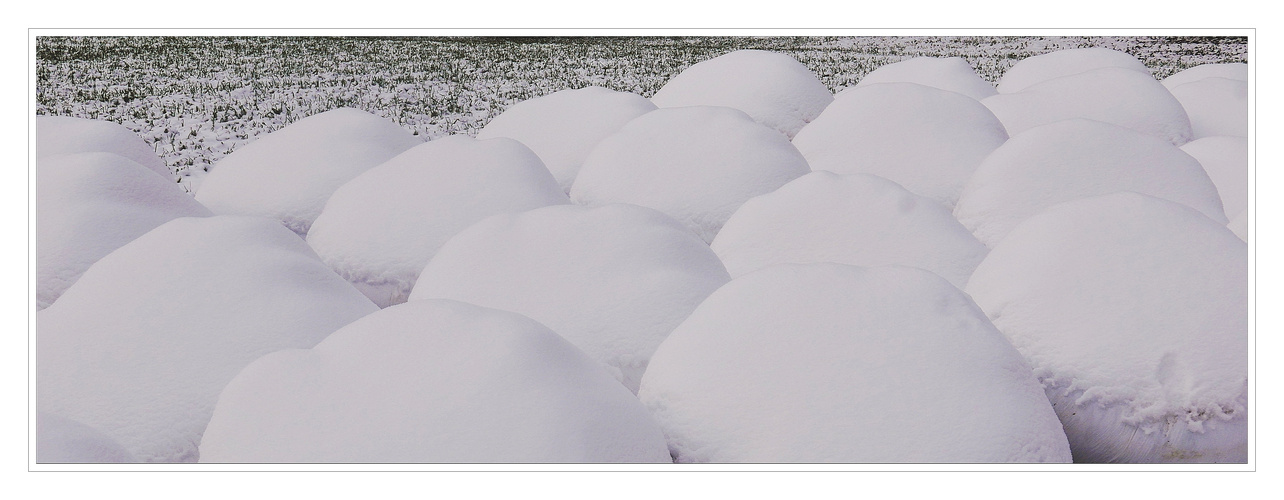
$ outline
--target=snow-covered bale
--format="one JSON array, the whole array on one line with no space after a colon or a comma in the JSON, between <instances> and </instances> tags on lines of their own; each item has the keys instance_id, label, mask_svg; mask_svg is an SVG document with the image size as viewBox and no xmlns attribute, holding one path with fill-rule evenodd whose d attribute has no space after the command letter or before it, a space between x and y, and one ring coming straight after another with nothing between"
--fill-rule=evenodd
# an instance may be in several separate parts
<instances>
[{"instance_id":1,"label":"snow-covered bale","mask_svg":"<svg viewBox=\"0 0 1284 500\"><path fill-rule=\"evenodd\" d=\"M656 211L632 205L617 204L591 208L576 206L547 207L519 214L494 216L466 229L444 245L423 271L410 299L447 298L520 313L546 325L610 369L611 373L634 392L655 348L705 297L730 279L720 260L701 239L674 220Z\"/></svg>"},{"instance_id":2,"label":"snow-covered bale","mask_svg":"<svg viewBox=\"0 0 1284 500\"><path fill-rule=\"evenodd\" d=\"M1233 219L1248 208L1248 149L1246 137L1213 136L1195 140L1182 146L1182 150L1199 161L1215 185L1220 196L1225 214Z\"/></svg>"},{"instance_id":3,"label":"snow-covered bale","mask_svg":"<svg viewBox=\"0 0 1284 500\"><path fill-rule=\"evenodd\" d=\"M938 58L932 57L918 57L879 67L859 80L857 87L878 83L895 83L902 82L918 84L959 93L979 100L997 94L995 87L978 76L966 60L959 57Z\"/></svg>"},{"instance_id":4,"label":"snow-covered bale","mask_svg":"<svg viewBox=\"0 0 1284 500\"><path fill-rule=\"evenodd\" d=\"M1249 211L1245 210L1229 222L1228 228L1242 240L1247 241L1248 239L1249 227Z\"/></svg>"},{"instance_id":5,"label":"snow-covered bale","mask_svg":"<svg viewBox=\"0 0 1284 500\"><path fill-rule=\"evenodd\" d=\"M644 97L631 93L613 91L599 86L579 89L569 89L514 104L488 123L477 135L478 139L506 137L520 141L536 153L551 172L564 191L568 192L586 157L600 141L618 130L630 120L656 109L656 105Z\"/></svg>"},{"instance_id":6,"label":"snow-covered bale","mask_svg":"<svg viewBox=\"0 0 1284 500\"><path fill-rule=\"evenodd\" d=\"M37 309L44 309L50 305L94 263L109 253L162 224L178 217L202 217L212 215L209 211L166 179L134 161L112 153L79 153L44 157L38 162L38 268Z\"/></svg>"},{"instance_id":7,"label":"snow-covered bale","mask_svg":"<svg viewBox=\"0 0 1284 500\"><path fill-rule=\"evenodd\" d=\"M999 80L997 88L999 93L1012 93L1019 92L1037 84L1058 78L1104 68L1116 68L1130 70L1153 78L1148 68L1138 59L1126 53L1114 50L1096 47L1062 50L1030 57L1019 61L1005 72Z\"/></svg>"},{"instance_id":8,"label":"snow-covered bale","mask_svg":"<svg viewBox=\"0 0 1284 500\"><path fill-rule=\"evenodd\" d=\"M828 262L865 266L897 264L921 268L935 273L961 288L988 250L941 205L910 192L890 181L868 174L841 175L818 170L791 182L774 192L749 200L731 218L711 245L733 278L773 264Z\"/></svg>"},{"instance_id":9,"label":"snow-covered bale","mask_svg":"<svg viewBox=\"0 0 1284 500\"><path fill-rule=\"evenodd\" d=\"M1111 123L1160 137L1179 146L1193 139L1190 121L1180 102L1162 85L1149 74L1122 68L1104 68L1045 81L1013 93L1003 93L987 98L982 101L1002 122L1009 134L1015 135L1036 126L1073 118L1084 118Z\"/></svg>"},{"instance_id":10,"label":"snow-covered bale","mask_svg":"<svg viewBox=\"0 0 1284 500\"><path fill-rule=\"evenodd\" d=\"M806 159L786 138L734 109L712 105L655 110L628 123L616 133L601 141L586 160L570 192L571 201L587 205L629 203L656 209L683 223L710 242L731 215L745 200L771 191L810 171Z\"/></svg>"},{"instance_id":11,"label":"snow-covered bale","mask_svg":"<svg viewBox=\"0 0 1284 500\"><path fill-rule=\"evenodd\" d=\"M313 349L280 351L266 356L246 367L223 391L201 446L201 462L300 463L429 463L670 462L662 433L631 393L613 380L602 368L543 325L520 315L453 301L427 300L398 305L368 316L334 333Z\"/></svg>"},{"instance_id":12,"label":"snow-covered bale","mask_svg":"<svg viewBox=\"0 0 1284 500\"><path fill-rule=\"evenodd\" d=\"M1218 221L1226 221L1215 186L1195 159L1167 141L1111 124L1083 119L1073 119L1036 127L1016 135L986 158L965 187L953 214L985 245L992 248L1022 221L1057 203L1124 191L1138 192L1185 204Z\"/></svg>"},{"instance_id":13,"label":"snow-covered bale","mask_svg":"<svg viewBox=\"0 0 1284 500\"><path fill-rule=\"evenodd\" d=\"M174 180L170 170L152 148L139 136L127 128L114 122L59 116L37 116L37 155L41 158L64 154L100 152L113 153L131 160L158 174L172 184ZM175 185L171 189L179 190Z\"/></svg>"},{"instance_id":14,"label":"snow-covered bale","mask_svg":"<svg viewBox=\"0 0 1284 500\"><path fill-rule=\"evenodd\" d=\"M1224 226L1183 205L1135 193L1120 193L1063 203L1027 220L1011 232L976 269L966 290L1033 366L1064 426L1077 462L1245 462L1247 457L1247 253L1245 244Z\"/></svg>"},{"instance_id":15,"label":"snow-covered bale","mask_svg":"<svg viewBox=\"0 0 1284 500\"><path fill-rule=\"evenodd\" d=\"M793 142L814 170L827 170L843 174L869 173L894 181L912 192L932 199L952 208L963 185L984 157L1007 140L1008 136L999 120L984 106L975 100L960 94L912 83L887 83L855 87L845 92L819 117L800 132Z\"/></svg>"},{"instance_id":16,"label":"snow-covered bale","mask_svg":"<svg viewBox=\"0 0 1284 500\"><path fill-rule=\"evenodd\" d=\"M305 118L247 144L219 161L201 183L195 197L217 214L256 215L275 218L300 235L305 235L333 192L354 177L422 142L409 132L386 119L357 109L340 108Z\"/></svg>"},{"instance_id":17,"label":"snow-covered bale","mask_svg":"<svg viewBox=\"0 0 1284 500\"><path fill-rule=\"evenodd\" d=\"M132 463L137 461L127 450L110 437L91 427L67 418L44 412L38 412L37 428L37 463Z\"/></svg>"},{"instance_id":18,"label":"snow-covered bale","mask_svg":"<svg viewBox=\"0 0 1284 500\"><path fill-rule=\"evenodd\" d=\"M1171 89L1184 84L1211 77L1222 78L1244 81L1248 81L1248 65L1244 63L1225 63L1221 64L1206 64L1189 68L1168 77L1161 81L1164 86Z\"/></svg>"},{"instance_id":19,"label":"snow-covered bale","mask_svg":"<svg viewBox=\"0 0 1284 500\"><path fill-rule=\"evenodd\" d=\"M1247 81L1223 78L1209 77L1171 88L1172 95L1181 103L1189 118L1194 139L1215 136L1237 136L1246 137L1248 132Z\"/></svg>"},{"instance_id":20,"label":"snow-covered bale","mask_svg":"<svg viewBox=\"0 0 1284 500\"><path fill-rule=\"evenodd\" d=\"M465 136L451 136L419 145L364 173L335 191L307 234L307 241L325 262L382 308L405 301L426 263L448 239L474 223L492 215L522 211L555 204L566 204L570 201L537 156L529 148L510 138L478 140Z\"/></svg>"},{"instance_id":21,"label":"snow-covered bale","mask_svg":"<svg viewBox=\"0 0 1284 500\"><path fill-rule=\"evenodd\" d=\"M805 125L819 115L833 99L833 94L805 66L786 54L755 50L738 50L691 66L667 82L651 99L660 108L695 106L724 106L741 110L757 121L780 132L791 138Z\"/></svg>"},{"instance_id":22,"label":"snow-covered bale","mask_svg":"<svg viewBox=\"0 0 1284 500\"><path fill-rule=\"evenodd\" d=\"M273 220L256 217L223 216L174 219L97 261L55 304L39 313L37 397L40 409L82 422L107 434L143 462L195 462L197 447L220 391L246 364L267 353L286 348L308 348L346 324L378 308L324 265L302 240Z\"/></svg>"},{"instance_id":23,"label":"snow-covered bale","mask_svg":"<svg viewBox=\"0 0 1284 500\"><path fill-rule=\"evenodd\" d=\"M677 462L836 462L921 463L944 462L1070 462L1067 440L1029 366L964 293L931 272L900 266L868 268L828 263L776 265L737 278L711 295L659 348L644 378L639 395L665 433Z\"/></svg>"}]
</instances>

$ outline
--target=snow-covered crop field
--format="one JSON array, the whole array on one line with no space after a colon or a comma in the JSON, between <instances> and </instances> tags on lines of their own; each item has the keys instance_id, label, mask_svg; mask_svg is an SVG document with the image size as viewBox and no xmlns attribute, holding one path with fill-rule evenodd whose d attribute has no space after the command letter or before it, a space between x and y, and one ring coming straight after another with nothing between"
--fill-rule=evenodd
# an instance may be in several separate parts
<instances>
[{"instance_id":1,"label":"snow-covered crop field","mask_svg":"<svg viewBox=\"0 0 1284 500\"><path fill-rule=\"evenodd\" d=\"M38 37L37 42L37 463L86 463L1045 463L1249 463L1248 242L1252 236L1248 39L1135 37L416 38Z\"/></svg>"}]
</instances>

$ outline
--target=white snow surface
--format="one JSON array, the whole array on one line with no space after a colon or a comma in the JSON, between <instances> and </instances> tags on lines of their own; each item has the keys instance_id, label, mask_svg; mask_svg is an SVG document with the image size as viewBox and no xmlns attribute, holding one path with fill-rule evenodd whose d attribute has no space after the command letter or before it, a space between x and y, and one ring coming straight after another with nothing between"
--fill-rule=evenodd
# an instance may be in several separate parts
<instances>
[{"instance_id":1,"label":"white snow surface","mask_svg":"<svg viewBox=\"0 0 1284 500\"><path fill-rule=\"evenodd\" d=\"M1231 220L1227 227L1242 240L1247 242L1249 231L1249 210L1245 210Z\"/></svg>"},{"instance_id":2,"label":"white snow surface","mask_svg":"<svg viewBox=\"0 0 1284 500\"><path fill-rule=\"evenodd\" d=\"M174 219L100 259L56 303L38 314L38 409L58 414L101 430L143 462L196 462L198 445L220 391L249 361L282 348L309 348L345 324L378 309L322 263L300 238L273 220L259 217L220 216Z\"/></svg>"},{"instance_id":3,"label":"white snow surface","mask_svg":"<svg viewBox=\"0 0 1284 500\"><path fill-rule=\"evenodd\" d=\"M1220 64L1205 64L1189 68L1172 75L1162 80L1161 83L1170 90L1184 84L1210 77L1225 78L1244 81L1248 81L1248 65L1244 63L1224 63Z\"/></svg>"},{"instance_id":4,"label":"white snow surface","mask_svg":"<svg viewBox=\"0 0 1284 500\"><path fill-rule=\"evenodd\" d=\"M1151 195L1187 205L1215 220L1226 221L1216 188L1197 160L1167 141L1108 123L1082 119L1071 119L1033 128L1016 135L983 161L965 187L953 215L991 249L1022 221L1057 203L1123 191L1131 191Z\"/></svg>"},{"instance_id":5,"label":"white snow surface","mask_svg":"<svg viewBox=\"0 0 1284 500\"><path fill-rule=\"evenodd\" d=\"M1030 57L1019 61L1005 72L998 82L997 89L999 93L1013 93L1022 91L1034 85L1058 78L1104 68L1114 68L1125 69L1149 76L1152 74L1140 60L1124 52L1103 48L1093 47L1057 51Z\"/></svg>"},{"instance_id":6,"label":"white snow surface","mask_svg":"<svg viewBox=\"0 0 1284 500\"><path fill-rule=\"evenodd\" d=\"M354 108L340 108L307 117L245 145L219 161L201 183L196 198L217 214L266 216L277 219L301 236L305 235L333 192L354 177L422 142L419 138L387 119Z\"/></svg>"},{"instance_id":7,"label":"white snow surface","mask_svg":"<svg viewBox=\"0 0 1284 500\"><path fill-rule=\"evenodd\" d=\"M113 153L77 153L41 157L38 161L37 203L38 259L37 309L44 309L54 302L97 260L167 221L180 217L201 217L213 214L166 179L138 163Z\"/></svg>"},{"instance_id":8,"label":"white snow surface","mask_svg":"<svg viewBox=\"0 0 1284 500\"><path fill-rule=\"evenodd\" d=\"M142 138L127 128L114 122L61 116L42 116L37 116L37 157L42 158L64 154L100 152L113 153L131 160L158 174L171 183L174 181L172 173L152 147L147 144Z\"/></svg>"},{"instance_id":9,"label":"white snow surface","mask_svg":"<svg viewBox=\"0 0 1284 500\"><path fill-rule=\"evenodd\" d=\"M804 126L819 115L833 100L833 94L807 68L789 55L759 50L738 50L692 65L666 83L651 99L660 108L695 106L724 106L741 110L757 121L780 132L791 138Z\"/></svg>"},{"instance_id":10,"label":"white snow surface","mask_svg":"<svg viewBox=\"0 0 1284 500\"><path fill-rule=\"evenodd\" d=\"M37 463L48 464L81 463L132 463L137 461L131 454L112 438L91 427L67 418L45 412L38 412L37 421Z\"/></svg>"},{"instance_id":11,"label":"white snow surface","mask_svg":"<svg viewBox=\"0 0 1284 500\"><path fill-rule=\"evenodd\" d=\"M939 58L933 57L917 57L879 67L862 78L856 87L877 83L894 83L901 82L914 83L940 89L959 93L978 100L994 95L998 92L993 85L980 78L965 59L958 57Z\"/></svg>"},{"instance_id":12,"label":"white snow surface","mask_svg":"<svg viewBox=\"0 0 1284 500\"><path fill-rule=\"evenodd\" d=\"M1117 193L1063 203L1025 221L1010 233L975 270L966 290L1033 366L1065 428L1076 462L1245 462L1247 458L1247 246L1226 227L1183 205L1136 193Z\"/></svg>"},{"instance_id":13,"label":"white snow surface","mask_svg":"<svg viewBox=\"0 0 1284 500\"><path fill-rule=\"evenodd\" d=\"M695 231L707 242L712 240L723 224L742 203L752 197L769 192L810 171L806 159L785 137L754 121L741 111L720 106L693 106L655 110L631 121L616 133L601 141L586 160L570 192L572 202L587 205L626 203L653 208L675 218Z\"/></svg>"},{"instance_id":14,"label":"white snow surface","mask_svg":"<svg viewBox=\"0 0 1284 500\"><path fill-rule=\"evenodd\" d=\"M929 271L897 266L866 268L830 263L776 265L739 277L712 294L657 350L638 395L660 425L678 462L816 463L1069 462L1071 457L1065 435L1029 366L964 293Z\"/></svg>"},{"instance_id":15,"label":"white snow surface","mask_svg":"<svg viewBox=\"0 0 1284 500\"><path fill-rule=\"evenodd\" d=\"M1191 122L1180 102L1162 85L1149 74L1122 68L1110 67L1052 79L1028 87L1019 92L1003 93L987 98L982 101L1002 122L1009 134L1015 135L1036 126L1073 118L1084 118L1111 123L1160 137L1179 146L1192 140Z\"/></svg>"},{"instance_id":16,"label":"white snow surface","mask_svg":"<svg viewBox=\"0 0 1284 500\"><path fill-rule=\"evenodd\" d=\"M634 392L655 348L706 296L731 279L719 259L701 239L673 219L651 209L631 205L615 204L591 208L579 206L552 206L518 214L492 216L452 238L425 267L410 299L447 298L520 313L543 323L607 368L626 386Z\"/></svg>"},{"instance_id":17,"label":"white snow surface","mask_svg":"<svg viewBox=\"0 0 1284 500\"><path fill-rule=\"evenodd\" d=\"M662 433L635 397L586 356L547 328L524 316L453 301L425 300L398 305L368 316L334 333L313 349L287 350L267 355L245 368L223 391L201 446L201 462L300 463L431 463L670 462Z\"/></svg>"},{"instance_id":18,"label":"white snow surface","mask_svg":"<svg viewBox=\"0 0 1284 500\"><path fill-rule=\"evenodd\" d=\"M569 191L587 155L603 139L618 130L630 120L656 109L656 105L646 98L633 93L613 91L602 87L592 87L563 90L515 104L493 119L477 134L478 140L505 137L520 141L537 154L565 192Z\"/></svg>"},{"instance_id":19,"label":"white snow surface","mask_svg":"<svg viewBox=\"0 0 1284 500\"><path fill-rule=\"evenodd\" d=\"M419 273L443 243L463 229L491 215L523 211L554 204L569 204L569 200L540 160L529 148L510 138L479 140L466 136L452 136L421 144L362 174L335 191L307 234L307 242L329 266L368 296L377 305L384 307L406 301Z\"/></svg>"},{"instance_id":20,"label":"white snow surface","mask_svg":"<svg viewBox=\"0 0 1284 500\"><path fill-rule=\"evenodd\" d=\"M1231 136L1212 136L1192 141L1182 146L1182 150L1199 161L1216 187L1221 199L1225 214L1232 219L1245 211L1248 206L1249 189L1248 172L1249 164L1247 138Z\"/></svg>"},{"instance_id":21,"label":"white snow surface","mask_svg":"<svg viewBox=\"0 0 1284 500\"><path fill-rule=\"evenodd\" d=\"M1215 136L1237 136L1246 137L1248 133L1248 117L1247 82L1242 80L1214 77L1209 77L1171 88L1172 95L1181 103L1189 118L1194 139Z\"/></svg>"},{"instance_id":22,"label":"white snow surface","mask_svg":"<svg viewBox=\"0 0 1284 500\"><path fill-rule=\"evenodd\" d=\"M843 174L868 173L892 180L912 192L932 199L950 208L954 206L962 186L984 157L1009 138L1003 125L987 108L975 100L960 94L912 83L884 83L855 87L843 92L824 113L800 132L793 142L814 170L827 170Z\"/></svg>"},{"instance_id":23,"label":"white snow surface","mask_svg":"<svg viewBox=\"0 0 1284 500\"><path fill-rule=\"evenodd\" d=\"M895 183L870 174L841 175L826 171L816 171L793 181L774 192L751 199L734 214L711 245L734 278L777 263L832 262L864 266L898 264L930 270L961 288L988 250L942 206L933 201L911 193Z\"/></svg>"}]
</instances>

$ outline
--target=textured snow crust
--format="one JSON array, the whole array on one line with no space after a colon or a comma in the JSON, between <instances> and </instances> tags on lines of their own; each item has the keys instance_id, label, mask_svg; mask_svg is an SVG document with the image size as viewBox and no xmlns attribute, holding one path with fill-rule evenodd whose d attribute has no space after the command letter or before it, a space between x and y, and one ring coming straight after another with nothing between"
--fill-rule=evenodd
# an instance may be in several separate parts
<instances>
[{"instance_id":1,"label":"textured snow crust","mask_svg":"<svg viewBox=\"0 0 1284 500\"><path fill-rule=\"evenodd\" d=\"M267 355L246 367L223 391L200 448L202 462L436 463L670 462L662 433L635 397L586 356L540 323L519 315L452 301L420 300L384 309L339 330L312 349L286 350Z\"/></svg>"},{"instance_id":2,"label":"textured snow crust","mask_svg":"<svg viewBox=\"0 0 1284 500\"><path fill-rule=\"evenodd\" d=\"M1178 86L1206 78L1214 77L1245 81L1248 81L1248 65L1244 63L1225 63L1221 64L1205 64L1189 68L1172 75L1162 80L1161 83L1170 90Z\"/></svg>"},{"instance_id":3,"label":"textured snow crust","mask_svg":"<svg viewBox=\"0 0 1284 500\"><path fill-rule=\"evenodd\" d=\"M491 217L467 229L445 244L426 266L410 299L446 298L519 313L543 323L608 368L616 378L634 392L655 348L701 301L730 278L719 259L701 239L674 220L658 212L638 206L617 204L591 208L576 206L547 207L523 213Z\"/></svg>"},{"instance_id":4,"label":"textured snow crust","mask_svg":"<svg viewBox=\"0 0 1284 500\"><path fill-rule=\"evenodd\" d=\"M1215 136L1237 136L1246 137L1248 133L1248 118L1247 81L1214 77L1209 77L1171 88L1171 94L1182 104L1191 122L1193 139Z\"/></svg>"},{"instance_id":5,"label":"textured snow crust","mask_svg":"<svg viewBox=\"0 0 1284 500\"><path fill-rule=\"evenodd\" d=\"M739 50L692 65L666 83L651 99L660 108L695 106L724 106L741 110L758 122L776 130L791 138L809 122L818 116L833 99L833 95L807 68L789 55L759 50Z\"/></svg>"},{"instance_id":6,"label":"textured snow crust","mask_svg":"<svg viewBox=\"0 0 1284 500\"><path fill-rule=\"evenodd\" d=\"M274 350L311 347L340 327L378 308L324 265L300 238L273 220L258 217L222 216L174 219L100 259L56 303L38 314L38 409L85 423L116 440L142 462L196 462L197 447L220 390L249 362Z\"/></svg>"},{"instance_id":7,"label":"textured snow crust","mask_svg":"<svg viewBox=\"0 0 1284 500\"><path fill-rule=\"evenodd\" d=\"M1182 146L1182 150L1198 160L1217 188L1226 215L1233 220L1247 209L1249 193L1248 171L1249 167L1247 137L1214 136L1195 140Z\"/></svg>"},{"instance_id":8,"label":"textured snow crust","mask_svg":"<svg viewBox=\"0 0 1284 500\"><path fill-rule=\"evenodd\" d=\"M1003 94L1019 92L1037 84L1058 78L1104 68L1114 68L1125 69L1149 76L1152 74L1141 61L1124 52L1109 49L1093 47L1086 48L1062 50L1023 59L1007 70L999 80L997 88L998 92Z\"/></svg>"},{"instance_id":9,"label":"textured snow crust","mask_svg":"<svg viewBox=\"0 0 1284 500\"><path fill-rule=\"evenodd\" d=\"M37 418L37 463L47 464L72 463L132 463L137 461L134 457L112 438L93 428L67 418L40 411Z\"/></svg>"},{"instance_id":10,"label":"textured snow crust","mask_svg":"<svg viewBox=\"0 0 1284 500\"><path fill-rule=\"evenodd\" d=\"M217 163L201 183L195 198L217 214L265 216L279 220L300 236L304 236L332 193L342 185L363 172L423 142L391 121L358 109L340 108L307 117L241 147Z\"/></svg>"},{"instance_id":11,"label":"textured snow crust","mask_svg":"<svg viewBox=\"0 0 1284 500\"><path fill-rule=\"evenodd\" d=\"M1017 226L977 268L965 289L1031 364L1064 425L1076 462L1246 462L1247 441L1247 245L1223 225L1183 205L1135 193L1119 193L1059 204Z\"/></svg>"},{"instance_id":12,"label":"textured snow crust","mask_svg":"<svg viewBox=\"0 0 1284 500\"><path fill-rule=\"evenodd\" d=\"M479 140L503 137L514 139L524 144L537 154L565 192L569 191L586 157L596 144L619 129L630 120L657 108L650 100L636 94L595 87L563 90L514 104L492 120L476 135Z\"/></svg>"},{"instance_id":13,"label":"textured snow crust","mask_svg":"<svg viewBox=\"0 0 1284 500\"><path fill-rule=\"evenodd\" d=\"M37 154L41 158L64 154L102 152L116 154L133 161L158 174L164 179L173 183L172 174L170 170L152 148L140 137L128 128L113 122L61 116L43 116L37 116Z\"/></svg>"},{"instance_id":14,"label":"textured snow crust","mask_svg":"<svg viewBox=\"0 0 1284 500\"><path fill-rule=\"evenodd\" d=\"M802 153L813 170L827 170L842 174L869 173L894 181L914 193L932 199L952 209L962 187L983 158L1009 138L1003 125L989 110L974 99L960 94L912 83L883 83L849 88L815 120L795 136L793 143Z\"/></svg>"},{"instance_id":15,"label":"textured snow crust","mask_svg":"<svg viewBox=\"0 0 1284 500\"><path fill-rule=\"evenodd\" d=\"M878 83L894 83L901 82L918 84L959 93L978 100L994 95L998 92L993 85L980 78L965 59L958 57L939 58L933 57L918 57L882 66L863 77L858 83L857 87Z\"/></svg>"},{"instance_id":16,"label":"textured snow crust","mask_svg":"<svg viewBox=\"0 0 1284 500\"><path fill-rule=\"evenodd\" d=\"M450 237L474 223L494 214L518 212L554 204L569 204L569 200L537 156L525 146L510 138L478 140L465 136L453 136L418 145L392 159L365 172L335 191L307 234L307 241L327 264L382 308L405 301L425 264Z\"/></svg>"}]
</instances>

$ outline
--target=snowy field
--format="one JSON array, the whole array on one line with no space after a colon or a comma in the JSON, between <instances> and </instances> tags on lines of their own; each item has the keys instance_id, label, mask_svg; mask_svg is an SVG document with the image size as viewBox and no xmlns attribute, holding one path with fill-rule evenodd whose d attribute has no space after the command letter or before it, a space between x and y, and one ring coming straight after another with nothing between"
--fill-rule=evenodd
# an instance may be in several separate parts
<instances>
[{"instance_id":1,"label":"snowy field","mask_svg":"<svg viewBox=\"0 0 1284 500\"><path fill-rule=\"evenodd\" d=\"M373 464L505 463L926 464L1249 464L1248 253L1251 225L1249 68L1246 38L961 37L957 38L53 38L37 40L38 288L36 461L40 463Z\"/></svg>"}]
</instances>

